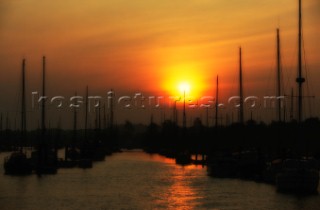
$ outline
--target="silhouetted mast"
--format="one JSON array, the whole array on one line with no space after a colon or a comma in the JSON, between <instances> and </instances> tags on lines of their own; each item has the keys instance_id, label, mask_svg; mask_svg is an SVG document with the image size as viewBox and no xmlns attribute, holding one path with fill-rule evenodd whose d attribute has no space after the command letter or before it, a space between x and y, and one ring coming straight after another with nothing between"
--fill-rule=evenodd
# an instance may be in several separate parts
<instances>
[{"instance_id":1,"label":"silhouetted mast","mask_svg":"<svg viewBox=\"0 0 320 210\"><path fill-rule=\"evenodd\" d=\"M25 59L23 59L22 66L22 92L21 114L21 127L22 141L25 137L26 127L26 106L25 89ZM21 148L22 150L22 146L21 144Z\"/></svg>"},{"instance_id":2,"label":"silhouetted mast","mask_svg":"<svg viewBox=\"0 0 320 210\"><path fill-rule=\"evenodd\" d=\"M302 120L302 94L303 94L302 90L302 86L305 81L305 78L302 77L302 38L302 17L301 4L301 0L299 0L299 20L298 39L298 46L299 44L298 51L298 77L296 80L296 81L298 84L298 122L301 122Z\"/></svg>"},{"instance_id":3,"label":"silhouetted mast","mask_svg":"<svg viewBox=\"0 0 320 210\"><path fill-rule=\"evenodd\" d=\"M100 132L101 128L101 102L99 102L98 113L98 129Z\"/></svg>"},{"instance_id":4,"label":"silhouetted mast","mask_svg":"<svg viewBox=\"0 0 320 210\"><path fill-rule=\"evenodd\" d=\"M44 148L45 142L46 127L45 124L45 101L46 97L45 88L45 56L43 56L43 65L42 86L42 100L41 119L41 142L39 143L38 154L38 161L37 174L40 175L41 175L43 168L45 161L46 163L47 157L47 148Z\"/></svg>"},{"instance_id":5,"label":"silhouetted mast","mask_svg":"<svg viewBox=\"0 0 320 210\"><path fill-rule=\"evenodd\" d=\"M41 122L42 134L43 139L44 137L46 128L45 123L45 98L43 98L42 101L42 113ZM46 97L45 88L45 56L43 56L43 76L42 80L43 78L42 91L42 96L45 97Z\"/></svg>"},{"instance_id":6,"label":"silhouetted mast","mask_svg":"<svg viewBox=\"0 0 320 210\"><path fill-rule=\"evenodd\" d=\"M242 74L242 50L240 46L239 51L239 57L240 55L239 64L239 81L240 89L239 87L240 91L240 102L239 117L239 121L242 125L244 121L244 115L243 98L243 91Z\"/></svg>"},{"instance_id":7,"label":"silhouetted mast","mask_svg":"<svg viewBox=\"0 0 320 210\"><path fill-rule=\"evenodd\" d=\"M99 108L98 112L99 110L98 121L98 128L100 132L101 128L101 102L99 102Z\"/></svg>"},{"instance_id":8,"label":"silhouetted mast","mask_svg":"<svg viewBox=\"0 0 320 210\"><path fill-rule=\"evenodd\" d=\"M218 87L219 83L218 76L217 74L216 83L216 103L215 110L216 108L215 112L216 111L215 115L216 113L215 118L215 127L218 127L218 112L219 98L218 99L219 95L219 91L218 93L219 89L219 85Z\"/></svg>"},{"instance_id":9,"label":"silhouetted mast","mask_svg":"<svg viewBox=\"0 0 320 210\"><path fill-rule=\"evenodd\" d=\"M84 125L85 129L85 140L87 140L87 135L88 121L88 86L86 86L86 97L85 101L86 99L85 104L85 127Z\"/></svg>"},{"instance_id":10,"label":"silhouetted mast","mask_svg":"<svg viewBox=\"0 0 320 210\"><path fill-rule=\"evenodd\" d=\"M180 98L178 99L175 98L173 104L174 102L173 107L173 124L174 122L176 126L178 123L178 113L177 106L177 102L180 101Z\"/></svg>"},{"instance_id":11,"label":"silhouetted mast","mask_svg":"<svg viewBox=\"0 0 320 210\"><path fill-rule=\"evenodd\" d=\"M104 102L104 108L103 113L104 111L103 116L103 129L106 129L107 125L107 120L106 116L107 118L106 113L106 105Z\"/></svg>"},{"instance_id":12,"label":"silhouetted mast","mask_svg":"<svg viewBox=\"0 0 320 210\"><path fill-rule=\"evenodd\" d=\"M176 101L172 102L174 103L173 106L173 114L172 119L173 123L177 124L176 115Z\"/></svg>"},{"instance_id":13,"label":"silhouetted mast","mask_svg":"<svg viewBox=\"0 0 320 210\"><path fill-rule=\"evenodd\" d=\"M110 118L109 122L110 124L110 128L113 128L114 124L114 106L113 102L114 103L113 101L115 96L113 89L111 89L111 94L110 109Z\"/></svg>"},{"instance_id":14,"label":"silhouetted mast","mask_svg":"<svg viewBox=\"0 0 320 210\"><path fill-rule=\"evenodd\" d=\"M280 97L281 95L281 65L280 44L280 38L279 29L277 29L277 97ZM277 113L278 121L281 122L281 102L280 98L277 98Z\"/></svg>"},{"instance_id":15,"label":"silhouetted mast","mask_svg":"<svg viewBox=\"0 0 320 210\"><path fill-rule=\"evenodd\" d=\"M185 91L187 90L184 90L184 97L183 112L183 127L185 130L186 126L186 110L185 107L186 109L185 104Z\"/></svg>"},{"instance_id":16,"label":"silhouetted mast","mask_svg":"<svg viewBox=\"0 0 320 210\"><path fill-rule=\"evenodd\" d=\"M74 108L74 116L73 121L74 119L73 124L73 142L72 146L73 148L76 142L77 136L77 114L76 105ZM77 92L75 92L75 96L77 96Z\"/></svg>"}]
</instances>

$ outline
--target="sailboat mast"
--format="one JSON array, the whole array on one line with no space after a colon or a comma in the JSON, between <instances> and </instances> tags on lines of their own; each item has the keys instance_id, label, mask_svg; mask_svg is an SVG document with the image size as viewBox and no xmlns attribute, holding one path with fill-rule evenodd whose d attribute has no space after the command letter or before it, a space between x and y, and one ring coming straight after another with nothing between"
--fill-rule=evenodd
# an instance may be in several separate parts
<instances>
[{"instance_id":1,"label":"sailboat mast","mask_svg":"<svg viewBox=\"0 0 320 210\"><path fill-rule=\"evenodd\" d=\"M84 125L85 129L85 140L87 140L87 134L88 120L88 86L86 86L86 97L85 101L86 99L85 104L86 102L85 107L85 127Z\"/></svg>"},{"instance_id":2,"label":"sailboat mast","mask_svg":"<svg viewBox=\"0 0 320 210\"><path fill-rule=\"evenodd\" d=\"M24 136L26 129L26 106L25 89L25 59L23 59L22 66L22 98L21 102L22 100L21 107L21 128L22 136Z\"/></svg>"},{"instance_id":3,"label":"sailboat mast","mask_svg":"<svg viewBox=\"0 0 320 210\"><path fill-rule=\"evenodd\" d=\"M277 30L277 96L280 97L281 95L281 66L280 45L280 32L278 28ZM281 122L281 102L280 98L277 98L277 113L278 121Z\"/></svg>"},{"instance_id":4,"label":"sailboat mast","mask_svg":"<svg viewBox=\"0 0 320 210\"><path fill-rule=\"evenodd\" d=\"M239 121L242 125L244 121L244 113L243 108L244 110L243 103L243 92L242 75L242 50L240 46L239 51L239 85L240 85L239 89L240 93L239 92L240 96L240 102L239 117Z\"/></svg>"},{"instance_id":5,"label":"sailboat mast","mask_svg":"<svg viewBox=\"0 0 320 210\"><path fill-rule=\"evenodd\" d=\"M42 63L43 72L42 79L42 97L41 116L41 141L39 142L38 149L38 157L37 174L40 176L42 173L43 167L47 159L47 152L45 146L46 146L45 137L46 133L45 118L45 99L46 95L45 88L45 56L43 56Z\"/></svg>"},{"instance_id":6,"label":"sailboat mast","mask_svg":"<svg viewBox=\"0 0 320 210\"><path fill-rule=\"evenodd\" d=\"M22 84L21 107L21 134L20 151L22 152L24 140L25 139L26 125L26 107L25 90L25 59L23 59L22 64Z\"/></svg>"},{"instance_id":7,"label":"sailboat mast","mask_svg":"<svg viewBox=\"0 0 320 210\"><path fill-rule=\"evenodd\" d=\"M45 110L45 99L43 99L42 102L42 112L41 123L42 133L43 137L42 135L43 138L45 133L46 128L45 123L45 116L46 118L45 113L46 115ZM42 83L43 81L42 88L42 96L45 97L46 97L45 86L45 56L43 56L43 74Z\"/></svg>"},{"instance_id":8,"label":"sailboat mast","mask_svg":"<svg viewBox=\"0 0 320 210\"><path fill-rule=\"evenodd\" d=\"M176 117L176 101L174 101L173 110L173 114L172 119L173 123L177 124Z\"/></svg>"},{"instance_id":9,"label":"sailboat mast","mask_svg":"<svg viewBox=\"0 0 320 210\"><path fill-rule=\"evenodd\" d=\"M217 129L218 125L218 107L219 101L218 96L219 98L219 91L218 93L219 89L219 81L218 76L217 74L216 83L216 103L215 110L216 108L215 112L216 110L215 117L215 126Z\"/></svg>"},{"instance_id":10,"label":"sailboat mast","mask_svg":"<svg viewBox=\"0 0 320 210\"><path fill-rule=\"evenodd\" d=\"M74 134L73 138L74 142L73 140L73 146L72 144L73 148L76 142L77 136L77 111L75 106L74 108L74 115L73 130L73 136ZM77 92L75 92L75 96L77 96Z\"/></svg>"},{"instance_id":11,"label":"sailboat mast","mask_svg":"<svg viewBox=\"0 0 320 210\"><path fill-rule=\"evenodd\" d=\"M100 132L101 128L101 102L99 102L98 113L98 129Z\"/></svg>"},{"instance_id":12,"label":"sailboat mast","mask_svg":"<svg viewBox=\"0 0 320 210\"><path fill-rule=\"evenodd\" d=\"M114 100L113 102L115 95L114 96L114 91L115 90L111 89L111 94L110 109L110 121L109 119L110 123L109 121L110 125L111 130L112 129L114 125L114 102L113 104Z\"/></svg>"},{"instance_id":13,"label":"sailboat mast","mask_svg":"<svg viewBox=\"0 0 320 210\"><path fill-rule=\"evenodd\" d=\"M298 77L296 80L296 81L298 84L298 122L301 122L302 120L302 96L303 92L302 89L302 85L305 81L305 78L302 77L302 37L302 17L301 0L299 0L299 20L298 39Z\"/></svg>"},{"instance_id":14,"label":"sailboat mast","mask_svg":"<svg viewBox=\"0 0 320 210\"><path fill-rule=\"evenodd\" d=\"M104 104L104 108L103 112L104 110L103 117L103 129L105 130L107 126L107 120L106 116L107 118L106 113L106 104Z\"/></svg>"},{"instance_id":15,"label":"sailboat mast","mask_svg":"<svg viewBox=\"0 0 320 210\"><path fill-rule=\"evenodd\" d=\"M185 130L186 126L186 110L185 95L185 89L184 91L184 95L183 110L183 127Z\"/></svg>"}]
</instances>

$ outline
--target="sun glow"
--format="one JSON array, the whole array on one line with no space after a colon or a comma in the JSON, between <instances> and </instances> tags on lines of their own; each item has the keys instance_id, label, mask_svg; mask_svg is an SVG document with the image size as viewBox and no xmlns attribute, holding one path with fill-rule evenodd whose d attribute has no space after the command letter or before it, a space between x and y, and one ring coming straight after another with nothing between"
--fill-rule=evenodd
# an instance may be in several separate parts
<instances>
[{"instance_id":1,"label":"sun glow","mask_svg":"<svg viewBox=\"0 0 320 210\"><path fill-rule=\"evenodd\" d=\"M188 94L189 93L191 88L189 83L187 82L183 82L179 84L178 87L179 91L184 94Z\"/></svg>"},{"instance_id":2,"label":"sun glow","mask_svg":"<svg viewBox=\"0 0 320 210\"><path fill-rule=\"evenodd\" d=\"M201 96L201 95L206 87L205 86L205 82L197 66L192 65L188 65L184 64L186 65L177 65L170 67L166 69L167 75L166 81L164 81L164 83L163 87L166 92L172 96L184 97L183 96L184 94L188 97L196 98Z\"/></svg>"}]
</instances>

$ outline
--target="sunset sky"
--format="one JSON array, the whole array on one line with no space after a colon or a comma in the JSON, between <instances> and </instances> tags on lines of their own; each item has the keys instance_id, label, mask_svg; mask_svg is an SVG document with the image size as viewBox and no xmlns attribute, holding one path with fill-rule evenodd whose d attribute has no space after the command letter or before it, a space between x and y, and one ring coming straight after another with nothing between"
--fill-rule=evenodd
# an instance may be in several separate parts
<instances>
[{"instance_id":1,"label":"sunset sky","mask_svg":"<svg viewBox=\"0 0 320 210\"><path fill-rule=\"evenodd\" d=\"M239 46L243 47L244 95L274 95L275 89L276 54L276 28L280 28L283 75L284 94L290 94L292 86L296 92L295 78L297 74L297 50L298 0L160 0L58 0L54 1L22 0L2 0L0 6L0 112L14 117L19 110L18 97L21 78L21 59L26 58L28 108L30 117L38 115L30 110L31 91L40 91L41 61L43 54L47 59L48 96L56 95L69 96L76 91L83 96L87 84L92 94L106 96L107 90L114 89L117 96L139 92L149 95L179 95L178 87L180 83L187 82L190 86L190 95L197 97L204 95L214 95L216 74L220 76L220 93L223 101L233 95L237 95L238 81L238 56ZM318 116L320 112L319 105L320 71L320 0L303 0L303 25L305 60L307 67L309 94L315 95L313 114ZM142 118L135 116L138 112L120 112L116 115L119 123L127 119L136 122L147 123L150 118L150 113L144 113ZM155 118L160 122L160 114ZM36 125L35 120L29 124Z\"/></svg>"}]
</instances>

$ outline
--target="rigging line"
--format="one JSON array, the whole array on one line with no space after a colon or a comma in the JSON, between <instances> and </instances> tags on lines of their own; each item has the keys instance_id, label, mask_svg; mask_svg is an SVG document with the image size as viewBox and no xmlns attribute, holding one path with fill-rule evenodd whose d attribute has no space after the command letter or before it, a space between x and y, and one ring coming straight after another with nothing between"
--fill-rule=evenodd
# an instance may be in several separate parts
<instances>
[{"instance_id":1,"label":"rigging line","mask_svg":"<svg viewBox=\"0 0 320 210\"><path fill-rule=\"evenodd\" d=\"M285 67L287 68L283 68L283 72L285 71L288 76L287 75L287 80L285 82L285 89L289 89L290 90L289 92L291 91L291 87L296 86L292 84L292 81L294 81L293 77L294 77L292 68L294 67ZM290 62L288 63L292 64L294 62L295 58L295 56L293 55L297 54L296 48L293 53L292 55L291 53L291 58L289 60Z\"/></svg>"},{"instance_id":2,"label":"rigging line","mask_svg":"<svg viewBox=\"0 0 320 210\"><path fill-rule=\"evenodd\" d=\"M283 53L281 53L281 81L283 85L282 86L283 95L286 97L290 97L292 88L294 86L293 81L296 79L293 79L294 75L293 70L292 71L293 67L291 64L293 64L295 60L295 55L297 54L297 50L298 49L294 48L292 53L289 53L289 56L283 56ZM290 105L291 104L288 104L288 114L290 111L289 109ZM289 101L291 100L290 98Z\"/></svg>"}]
</instances>

